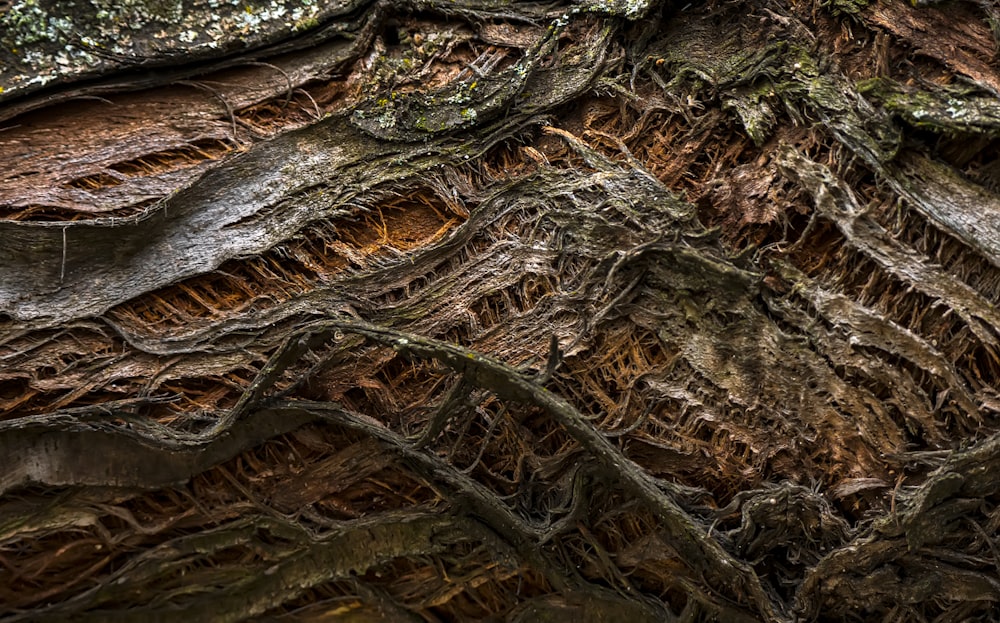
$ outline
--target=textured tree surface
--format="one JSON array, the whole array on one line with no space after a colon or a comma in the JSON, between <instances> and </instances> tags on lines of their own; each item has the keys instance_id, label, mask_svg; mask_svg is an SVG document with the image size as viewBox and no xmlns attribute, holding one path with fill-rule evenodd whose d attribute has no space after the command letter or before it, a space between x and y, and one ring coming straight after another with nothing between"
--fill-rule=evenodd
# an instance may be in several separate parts
<instances>
[{"instance_id":1,"label":"textured tree surface","mask_svg":"<svg viewBox=\"0 0 1000 623\"><path fill-rule=\"evenodd\" d=\"M0 8L0 462L0 621L794 621L959 621L991 619L1000 602L1000 14L991 1L740 0L727 2L434 0L406 2L66 2L15 0Z\"/></svg>"}]
</instances>

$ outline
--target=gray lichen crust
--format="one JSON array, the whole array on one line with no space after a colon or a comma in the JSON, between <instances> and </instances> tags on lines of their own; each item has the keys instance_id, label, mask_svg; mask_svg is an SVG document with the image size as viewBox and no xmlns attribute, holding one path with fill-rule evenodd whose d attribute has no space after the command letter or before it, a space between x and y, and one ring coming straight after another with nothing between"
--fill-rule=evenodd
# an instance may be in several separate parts
<instances>
[{"instance_id":1,"label":"gray lichen crust","mask_svg":"<svg viewBox=\"0 0 1000 623\"><path fill-rule=\"evenodd\" d=\"M182 58L190 61L258 47L316 27L322 20L354 10L358 2L319 2L315 0L128 0L121 2L102 0L16 0L5 10L0 10L0 102L44 87L108 73L117 69L154 69Z\"/></svg>"}]
</instances>

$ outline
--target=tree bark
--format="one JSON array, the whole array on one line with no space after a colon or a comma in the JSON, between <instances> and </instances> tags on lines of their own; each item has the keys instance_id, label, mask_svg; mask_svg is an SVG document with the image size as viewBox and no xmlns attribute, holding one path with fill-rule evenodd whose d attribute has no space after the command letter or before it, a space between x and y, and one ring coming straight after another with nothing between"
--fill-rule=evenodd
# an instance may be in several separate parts
<instances>
[{"instance_id":1,"label":"tree bark","mask_svg":"<svg viewBox=\"0 0 1000 623\"><path fill-rule=\"evenodd\" d=\"M388 620L620 621L966 620L990 616L1000 598L997 501L1000 494L1000 218L1000 11L988 2L746 0L677 4L652 0L497 3L488 0L312 3L183 1L86 4L17 0L0 9L0 143L8 162L0 181L0 620Z\"/></svg>"}]
</instances>

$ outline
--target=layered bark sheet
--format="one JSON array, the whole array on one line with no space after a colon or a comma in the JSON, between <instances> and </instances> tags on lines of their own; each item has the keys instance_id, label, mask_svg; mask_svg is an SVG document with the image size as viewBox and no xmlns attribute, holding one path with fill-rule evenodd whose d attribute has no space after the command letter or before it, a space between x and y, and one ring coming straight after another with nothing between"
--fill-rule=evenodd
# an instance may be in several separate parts
<instances>
[{"instance_id":1,"label":"layered bark sheet","mask_svg":"<svg viewBox=\"0 0 1000 623\"><path fill-rule=\"evenodd\" d=\"M0 183L0 620L649 620L966 620L990 615L999 599L1000 313L1000 115L999 12L988 3L739 1L678 4L636 0L508 4L478 1L296 4L191 2L72 9L39 0L1 7L0 142L6 163Z\"/></svg>"}]
</instances>

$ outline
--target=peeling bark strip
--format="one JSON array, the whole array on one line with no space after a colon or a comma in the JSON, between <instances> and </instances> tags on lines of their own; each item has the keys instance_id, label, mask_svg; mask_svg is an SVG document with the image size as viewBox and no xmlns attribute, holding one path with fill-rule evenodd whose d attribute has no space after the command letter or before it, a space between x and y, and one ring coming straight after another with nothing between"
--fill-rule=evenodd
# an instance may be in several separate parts
<instances>
[{"instance_id":1,"label":"peeling bark strip","mask_svg":"<svg viewBox=\"0 0 1000 623\"><path fill-rule=\"evenodd\" d=\"M59 621L70 611L80 621L148 621L163 618L163 612L154 605L122 611L86 610L119 599L142 579L148 580L184 568L187 558L209 557L213 552L248 542L267 548L267 541L276 538L295 544L297 552L276 562L258 577L231 578L240 586L223 600L208 587L187 588L188 602L183 611L174 610L168 616L236 622L259 615L285 600L314 586L337 579L349 579L387 560L403 556L427 556L445 551L448 546L468 540L482 531L470 522L428 513L388 513L366 519L346 527L332 528L320 535L309 534L294 523L274 518L234 521L209 532L175 540L166 551L152 551L136 560L133 568L116 574L113 582L83 594L87 599L78 599L62 608L46 608L7 620Z\"/></svg>"},{"instance_id":2,"label":"peeling bark strip","mask_svg":"<svg viewBox=\"0 0 1000 623\"><path fill-rule=\"evenodd\" d=\"M171 189L170 196L130 218L105 217L77 223L28 223L7 220L0 223L0 235L6 241L0 259L6 269L0 278L0 312L43 326L52 326L80 316L101 314L117 304L181 279L215 269L228 259L258 254L289 238L311 223L350 214L349 205L376 193L379 186L410 183L436 168L456 166L505 136L487 130L484 139L477 135L426 142L434 135L489 121L503 110L510 111L503 124L514 128L539 112L564 103L587 89L604 65L606 34L580 59L562 65L559 71L542 70L539 59L552 52L560 28L538 40L524 62L496 77L465 80L454 93L445 88L428 95L431 102L444 101L437 111L455 120L438 119L426 108L435 104L407 103L416 97L404 95L357 108L348 119L331 118L263 144L199 178L193 187ZM422 142L395 145L367 137Z\"/></svg>"},{"instance_id":3,"label":"peeling bark strip","mask_svg":"<svg viewBox=\"0 0 1000 623\"><path fill-rule=\"evenodd\" d=\"M296 429L316 419L306 414L295 416L258 411L216 438L178 435L133 421L131 417L108 407L97 414L97 418L85 418L74 412L11 420L0 424L0 494L30 485L62 486L67 485L155 489L180 483L273 437ZM108 421L124 417L124 424L113 424Z\"/></svg>"},{"instance_id":4,"label":"peeling bark strip","mask_svg":"<svg viewBox=\"0 0 1000 623\"><path fill-rule=\"evenodd\" d=\"M202 619L707 621L988 620L996 610L1000 480L1000 219L998 10L987 3L838 0L674 4L652 1L262 2L84 3L16 0L0 8L0 282L0 621Z\"/></svg>"}]
</instances>

